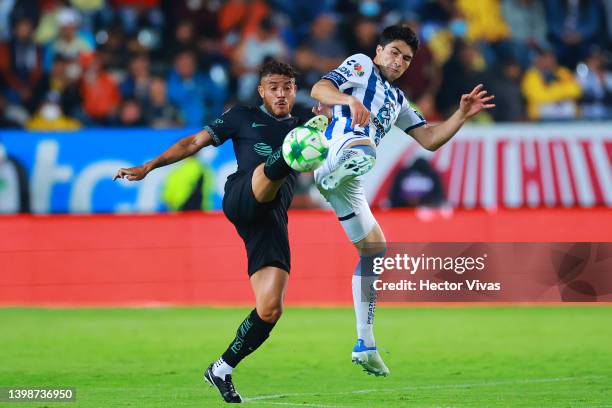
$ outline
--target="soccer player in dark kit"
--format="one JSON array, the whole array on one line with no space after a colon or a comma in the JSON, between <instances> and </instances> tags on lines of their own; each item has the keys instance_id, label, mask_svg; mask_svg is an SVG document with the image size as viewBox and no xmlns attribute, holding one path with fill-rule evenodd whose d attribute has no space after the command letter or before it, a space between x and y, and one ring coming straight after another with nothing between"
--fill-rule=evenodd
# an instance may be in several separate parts
<instances>
[{"instance_id":1,"label":"soccer player in dark kit","mask_svg":"<svg viewBox=\"0 0 612 408\"><path fill-rule=\"evenodd\" d=\"M180 140L155 159L137 167L119 169L115 177L133 181L142 179L153 169L173 163L192 155L208 145L219 146L228 139L232 139L238 166L238 170L227 179L223 201L223 211L245 243L248 261L248 272L257 305L239 326L235 338L220 357L204 371L204 379L218 389L226 402L240 403L242 399L234 387L231 373L241 360L258 348L268 337L283 311L283 301L290 269L290 254L287 225L287 210L292 200L296 174L287 164L281 154L282 143L287 133L302 123L290 114L296 98L295 72L290 65L272 60L262 66L258 91L263 101L260 107L235 106L197 133ZM304 125L320 130L320 137L324 139L323 132L327 124L326 116L315 116Z\"/></svg>"}]
</instances>

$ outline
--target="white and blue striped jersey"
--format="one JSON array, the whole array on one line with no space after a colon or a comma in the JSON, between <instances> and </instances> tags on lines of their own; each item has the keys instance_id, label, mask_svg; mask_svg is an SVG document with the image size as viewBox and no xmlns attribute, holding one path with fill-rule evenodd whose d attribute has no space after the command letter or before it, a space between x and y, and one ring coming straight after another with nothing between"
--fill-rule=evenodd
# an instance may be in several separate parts
<instances>
[{"instance_id":1,"label":"white and blue striped jersey","mask_svg":"<svg viewBox=\"0 0 612 408\"><path fill-rule=\"evenodd\" d=\"M326 138L332 142L342 139L370 138L376 146L391 129L394 124L405 132L426 124L426 120L418 112L411 108L407 99L402 91L388 82L370 58L363 54L356 54L347 58L338 68L331 71L323 77L333 83L338 89L344 93L358 98L370 112L370 122L364 127L356 126L351 130L351 114L348 105L334 105L333 110L333 118L326 132Z\"/></svg>"}]
</instances>

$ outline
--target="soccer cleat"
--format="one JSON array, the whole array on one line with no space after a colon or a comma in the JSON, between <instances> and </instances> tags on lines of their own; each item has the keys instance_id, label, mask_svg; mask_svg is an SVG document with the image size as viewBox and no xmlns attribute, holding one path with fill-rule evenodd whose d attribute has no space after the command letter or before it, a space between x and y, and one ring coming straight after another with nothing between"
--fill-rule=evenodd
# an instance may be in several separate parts
<instances>
[{"instance_id":1,"label":"soccer cleat","mask_svg":"<svg viewBox=\"0 0 612 408\"><path fill-rule=\"evenodd\" d=\"M352 353L352 362L361 366L366 373L370 375L381 376L388 376L390 372L386 365L384 363L376 347L365 347L363 339L358 339Z\"/></svg>"},{"instance_id":2,"label":"soccer cleat","mask_svg":"<svg viewBox=\"0 0 612 408\"><path fill-rule=\"evenodd\" d=\"M305 126L313 128L323 133L326 129L328 124L328 118L324 115L317 115L306 122L303 126Z\"/></svg>"},{"instance_id":3,"label":"soccer cleat","mask_svg":"<svg viewBox=\"0 0 612 408\"><path fill-rule=\"evenodd\" d=\"M218 389L225 402L230 403L241 403L242 399L240 395L236 391L233 384L231 374L226 375L224 379L218 377L213 374L213 364L211 364L204 373L204 379L212 386Z\"/></svg>"},{"instance_id":4,"label":"soccer cleat","mask_svg":"<svg viewBox=\"0 0 612 408\"><path fill-rule=\"evenodd\" d=\"M376 161L375 157L365 153L359 149L348 148L343 151L336 168L322 178L320 184L323 189L327 191L332 190L339 186L341 183L350 178L354 178L362 175L368 172L373 168Z\"/></svg>"}]
</instances>

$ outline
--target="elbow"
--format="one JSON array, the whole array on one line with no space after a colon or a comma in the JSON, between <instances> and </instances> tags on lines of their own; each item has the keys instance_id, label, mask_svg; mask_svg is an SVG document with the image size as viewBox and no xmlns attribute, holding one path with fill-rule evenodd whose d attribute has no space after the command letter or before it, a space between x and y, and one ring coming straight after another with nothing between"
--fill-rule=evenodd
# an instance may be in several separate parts
<instances>
[{"instance_id":1,"label":"elbow","mask_svg":"<svg viewBox=\"0 0 612 408\"><path fill-rule=\"evenodd\" d=\"M425 148L425 149L431 152L434 152L438 150L438 149L442 146L437 144L431 143L427 143L422 146Z\"/></svg>"},{"instance_id":2,"label":"elbow","mask_svg":"<svg viewBox=\"0 0 612 408\"><path fill-rule=\"evenodd\" d=\"M326 79L322 79L313 85L310 94L310 96L314 99L321 101L325 94L325 91L331 89L335 90L337 89L332 83L332 82Z\"/></svg>"},{"instance_id":3,"label":"elbow","mask_svg":"<svg viewBox=\"0 0 612 408\"><path fill-rule=\"evenodd\" d=\"M310 96L314 99L318 100L319 92L320 94L320 89L322 85L320 81L316 83L315 83L312 88L310 94Z\"/></svg>"}]
</instances>

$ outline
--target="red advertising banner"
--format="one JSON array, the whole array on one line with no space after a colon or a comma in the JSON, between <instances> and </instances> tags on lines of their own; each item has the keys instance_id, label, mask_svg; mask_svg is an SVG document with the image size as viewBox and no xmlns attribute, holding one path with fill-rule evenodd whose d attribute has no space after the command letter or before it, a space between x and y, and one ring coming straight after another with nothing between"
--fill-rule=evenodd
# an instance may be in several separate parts
<instances>
[{"instance_id":1,"label":"red advertising banner","mask_svg":"<svg viewBox=\"0 0 612 408\"><path fill-rule=\"evenodd\" d=\"M426 157L440 175L448 203L455 207L468 208L482 207L486 208L505 207L511 208L526 207L575 207L612 206L612 126L604 124L553 124L547 125L505 125L466 127L446 145L435 152L427 152L408 136L397 131L385 138L378 149L376 168L366 180L366 189L370 202L375 206L386 207L390 188L398 171L409 164L417 157Z\"/></svg>"}]
</instances>

